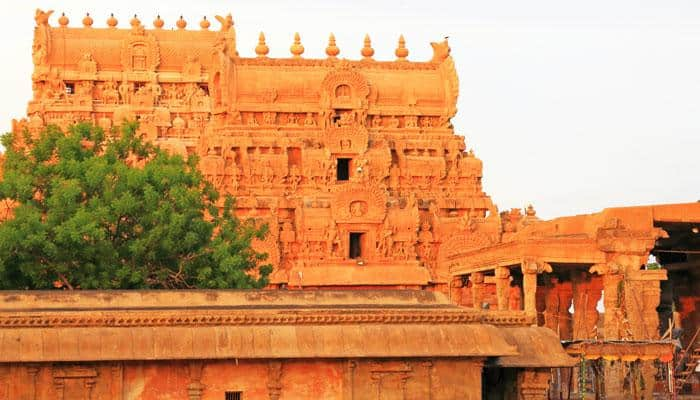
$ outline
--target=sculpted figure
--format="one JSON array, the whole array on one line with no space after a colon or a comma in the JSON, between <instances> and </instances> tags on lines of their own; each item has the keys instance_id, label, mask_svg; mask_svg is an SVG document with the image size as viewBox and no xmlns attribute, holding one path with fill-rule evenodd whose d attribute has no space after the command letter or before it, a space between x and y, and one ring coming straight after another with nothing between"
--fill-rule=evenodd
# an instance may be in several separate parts
<instances>
[{"instance_id":1,"label":"sculpted figure","mask_svg":"<svg viewBox=\"0 0 700 400\"><path fill-rule=\"evenodd\" d=\"M131 94L133 91L133 83L127 82L125 79L119 86L118 91L121 98L122 105L123 104L129 104L131 101Z\"/></svg>"},{"instance_id":2,"label":"sculpted figure","mask_svg":"<svg viewBox=\"0 0 700 400\"><path fill-rule=\"evenodd\" d=\"M54 12L54 10L49 10L45 12L42 10L37 8L35 12L35 21L38 27L39 26L44 25L44 26L48 25L48 21L50 17Z\"/></svg>"},{"instance_id":3,"label":"sculpted figure","mask_svg":"<svg viewBox=\"0 0 700 400\"><path fill-rule=\"evenodd\" d=\"M119 94L117 90L116 83L113 81L105 81L102 87L101 99L104 104L117 104L119 101Z\"/></svg>"},{"instance_id":4,"label":"sculpted figure","mask_svg":"<svg viewBox=\"0 0 700 400\"><path fill-rule=\"evenodd\" d=\"M393 229L386 219L385 219L380 236L377 247L377 253L384 257L390 257L393 250L394 244L393 237L394 231Z\"/></svg>"},{"instance_id":5,"label":"sculpted figure","mask_svg":"<svg viewBox=\"0 0 700 400\"><path fill-rule=\"evenodd\" d=\"M95 74L97 71L97 64L94 60L91 53L88 52L83 54L80 61L78 62L78 66L79 72L90 74Z\"/></svg>"},{"instance_id":6,"label":"sculpted figure","mask_svg":"<svg viewBox=\"0 0 700 400\"><path fill-rule=\"evenodd\" d=\"M430 42L433 50L433 56L431 62L439 63L445 60L450 54L451 49L449 48L447 36L444 41L440 42Z\"/></svg>"},{"instance_id":7,"label":"sculpted figure","mask_svg":"<svg viewBox=\"0 0 700 400\"><path fill-rule=\"evenodd\" d=\"M304 126L310 127L311 126L315 126L316 124L316 122L314 118L313 117L312 113L308 112L304 120Z\"/></svg>"},{"instance_id":8,"label":"sculpted figure","mask_svg":"<svg viewBox=\"0 0 700 400\"><path fill-rule=\"evenodd\" d=\"M399 126L399 119L394 116L390 116L392 117L389 117L389 121L388 126L391 128L398 128Z\"/></svg>"},{"instance_id":9,"label":"sculpted figure","mask_svg":"<svg viewBox=\"0 0 700 400\"><path fill-rule=\"evenodd\" d=\"M47 60L47 52L43 44L39 43L38 43L33 46L33 48L32 59L35 66L39 66L45 64Z\"/></svg>"},{"instance_id":10,"label":"sculpted figure","mask_svg":"<svg viewBox=\"0 0 700 400\"><path fill-rule=\"evenodd\" d=\"M249 113L247 119L247 125L250 126L258 126L258 123L256 119L255 113Z\"/></svg>"},{"instance_id":11,"label":"sculpted figure","mask_svg":"<svg viewBox=\"0 0 700 400\"><path fill-rule=\"evenodd\" d=\"M372 127L375 128L380 128L382 125L382 119L380 115L374 115L372 119Z\"/></svg>"},{"instance_id":12,"label":"sculpted figure","mask_svg":"<svg viewBox=\"0 0 700 400\"><path fill-rule=\"evenodd\" d=\"M276 121L276 113L272 112L267 112L263 113L263 123L266 125L274 125Z\"/></svg>"},{"instance_id":13,"label":"sculpted figure","mask_svg":"<svg viewBox=\"0 0 700 400\"><path fill-rule=\"evenodd\" d=\"M290 183L291 191L292 193L296 192L297 189L299 184L300 183L302 178L300 173L299 168L296 164L293 164L290 168L289 176L287 178L289 185Z\"/></svg>"},{"instance_id":14,"label":"sculpted figure","mask_svg":"<svg viewBox=\"0 0 700 400\"><path fill-rule=\"evenodd\" d=\"M410 115L405 117L405 127L408 128L413 128L417 127L417 116Z\"/></svg>"},{"instance_id":15,"label":"sculpted figure","mask_svg":"<svg viewBox=\"0 0 700 400\"><path fill-rule=\"evenodd\" d=\"M221 27L220 31L225 33L230 31L234 24L233 19L231 14L230 13L225 17L224 17L217 15L214 17L220 22L221 26Z\"/></svg>"},{"instance_id":16,"label":"sculpted figure","mask_svg":"<svg viewBox=\"0 0 700 400\"><path fill-rule=\"evenodd\" d=\"M289 125L293 126L297 125L297 118L296 114L292 113L288 115L287 120L287 125Z\"/></svg>"}]
</instances>

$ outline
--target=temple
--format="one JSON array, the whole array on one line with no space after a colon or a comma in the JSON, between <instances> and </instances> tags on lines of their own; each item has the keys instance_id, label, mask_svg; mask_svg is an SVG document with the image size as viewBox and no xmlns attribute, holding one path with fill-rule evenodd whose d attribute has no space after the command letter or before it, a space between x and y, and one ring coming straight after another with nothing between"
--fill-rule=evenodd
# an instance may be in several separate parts
<instances>
[{"instance_id":1,"label":"temple","mask_svg":"<svg viewBox=\"0 0 700 400\"><path fill-rule=\"evenodd\" d=\"M449 122L455 116L459 83L447 41L432 44L433 58L424 62L409 61L405 40L400 36L393 61L377 61L368 35L355 60L340 58L340 50L331 34L324 59L306 59L300 35L292 37L289 58L271 58L262 32L252 58L239 57L233 18L217 16L217 30L205 17L193 31L182 17L171 31L158 16L149 29L135 16L124 29L112 15L104 28L95 28L89 14L76 29L64 14L51 26L52 12L37 10L33 52L32 96L27 117L13 122L13 131L36 135L50 123L63 127L87 120L109 131L130 120L138 120L141 135L176 155L198 154L202 173L222 191L237 198L237 216L268 224L271 234L254 245L274 267L268 290L257 292L49 292L0 294L0 399L151 399L166 393L177 398L226 400L256 398L285 399L332 398L355 399L542 399L588 393L605 394L607 399L638 398L699 388L694 378L699 288L694 283L700 261L700 203L613 208L596 213L541 221L532 206L500 212L482 187L482 163ZM11 203L0 203L0 218L11 218ZM683 352L676 352L678 334Z\"/></svg>"}]
</instances>

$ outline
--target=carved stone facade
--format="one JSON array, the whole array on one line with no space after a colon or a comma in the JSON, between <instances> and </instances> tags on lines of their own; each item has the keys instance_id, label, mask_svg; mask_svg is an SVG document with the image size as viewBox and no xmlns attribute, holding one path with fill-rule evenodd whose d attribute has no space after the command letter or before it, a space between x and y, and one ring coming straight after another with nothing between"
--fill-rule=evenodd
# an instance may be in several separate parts
<instances>
[{"instance_id":1,"label":"carved stone facade","mask_svg":"<svg viewBox=\"0 0 700 400\"><path fill-rule=\"evenodd\" d=\"M91 121L110 131L129 119L138 119L140 132L151 141L176 154L198 154L203 174L223 192L237 197L238 217L255 218L270 224L271 238L255 245L269 254L275 268L272 277L273 286L325 287L340 286L435 287L446 292L450 274L438 261L442 246L464 246L449 239L457 237L480 247L497 238L498 212L481 187L482 163L455 133L450 122L456 111L458 81L447 43L433 43L434 58L427 62L406 61L408 50L400 43L395 62L337 59L338 49L332 37L327 60L302 59L303 47L297 34L291 59L268 59L264 35L256 48L257 58L239 58L232 17L218 17L221 29L195 31L162 29L163 20L154 21L154 29L148 29L134 16L128 29L119 29L111 18L107 28L68 28L62 19L57 28L48 24L50 13L37 12L34 50L35 69L32 79L35 95L28 108L29 118L16 122L13 130L37 132L48 124L66 125L79 121ZM383 279L389 270L394 279Z\"/></svg>"}]
</instances>

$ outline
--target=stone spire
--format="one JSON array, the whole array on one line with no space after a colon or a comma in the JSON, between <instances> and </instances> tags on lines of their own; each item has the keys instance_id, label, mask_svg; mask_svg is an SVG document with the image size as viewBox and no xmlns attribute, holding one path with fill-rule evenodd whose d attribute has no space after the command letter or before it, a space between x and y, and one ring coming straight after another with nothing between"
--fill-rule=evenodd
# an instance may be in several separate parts
<instances>
[{"instance_id":1,"label":"stone spire","mask_svg":"<svg viewBox=\"0 0 700 400\"><path fill-rule=\"evenodd\" d=\"M329 58L334 59L336 58L340 51L336 44L336 40L334 35L332 32L329 37L329 40L328 45L325 50Z\"/></svg>"},{"instance_id":2,"label":"stone spire","mask_svg":"<svg viewBox=\"0 0 700 400\"><path fill-rule=\"evenodd\" d=\"M372 60L372 56L373 56L375 51L374 50L371 45L371 40L368 34L366 34L364 38L364 45L362 49L361 50L361 55L363 56L364 60Z\"/></svg>"},{"instance_id":3,"label":"stone spire","mask_svg":"<svg viewBox=\"0 0 700 400\"><path fill-rule=\"evenodd\" d=\"M397 58L397 61L406 61L406 59L409 53L408 49L405 46L405 40L403 35L400 35L400 36L397 49L395 50L395 54Z\"/></svg>"},{"instance_id":4,"label":"stone spire","mask_svg":"<svg viewBox=\"0 0 700 400\"><path fill-rule=\"evenodd\" d=\"M291 54L292 52L293 58L300 58L304 51L304 48L301 42L299 33L297 31L294 36L294 42L290 49Z\"/></svg>"},{"instance_id":5,"label":"stone spire","mask_svg":"<svg viewBox=\"0 0 700 400\"><path fill-rule=\"evenodd\" d=\"M258 58L266 58L268 53L269 53L269 48L266 44L265 40L265 36L263 32L260 32L257 46L255 47L255 51Z\"/></svg>"}]
</instances>

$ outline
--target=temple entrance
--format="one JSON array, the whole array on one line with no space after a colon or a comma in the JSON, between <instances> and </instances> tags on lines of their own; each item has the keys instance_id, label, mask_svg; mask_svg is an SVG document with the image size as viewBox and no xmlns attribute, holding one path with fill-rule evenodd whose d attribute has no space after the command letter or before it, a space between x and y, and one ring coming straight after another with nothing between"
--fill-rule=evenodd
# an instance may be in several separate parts
<instances>
[{"instance_id":1,"label":"temple entrance","mask_svg":"<svg viewBox=\"0 0 700 400\"><path fill-rule=\"evenodd\" d=\"M362 258L363 252L364 233L358 232L351 232L349 238L349 259L355 259Z\"/></svg>"}]
</instances>

